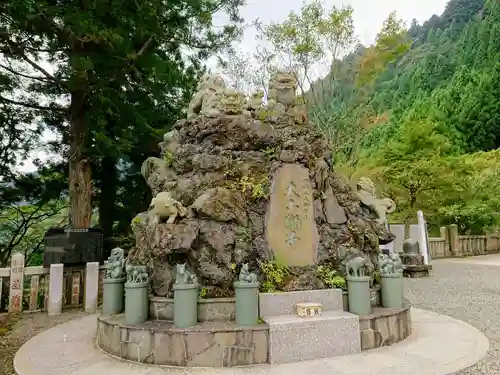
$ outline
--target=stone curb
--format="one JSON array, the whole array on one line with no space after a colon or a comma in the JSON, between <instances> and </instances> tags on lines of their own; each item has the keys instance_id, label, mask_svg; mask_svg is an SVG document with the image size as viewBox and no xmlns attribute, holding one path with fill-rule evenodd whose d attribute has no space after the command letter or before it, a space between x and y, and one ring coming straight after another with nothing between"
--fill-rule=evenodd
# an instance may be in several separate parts
<instances>
[{"instance_id":1,"label":"stone curb","mask_svg":"<svg viewBox=\"0 0 500 375\"><path fill-rule=\"evenodd\" d=\"M196 374L213 375L217 374L230 375L250 374L257 375L302 375L314 374L318 375L334 373L340 375L443 375L450 374L473 365L485 356L489 347L488 339L478 330L465 322L440 314L412 307L413 332L409 338L392 346L366 351L359 354L319 360L307 361L278 365L260 365L248 367L228 368L177 368L173 367L144 365L112 358L94 346L96 319L95 315L65 323L38 334L21 347L14 358L14 367L17 375L59 375L63 374L96 375L143 375Z\"/></svg>"}]
</instances>

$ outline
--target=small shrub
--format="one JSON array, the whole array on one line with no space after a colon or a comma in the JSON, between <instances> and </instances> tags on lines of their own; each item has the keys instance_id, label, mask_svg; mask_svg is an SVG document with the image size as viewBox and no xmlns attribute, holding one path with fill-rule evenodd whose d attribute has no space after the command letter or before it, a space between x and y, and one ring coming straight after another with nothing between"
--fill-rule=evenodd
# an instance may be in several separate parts
<instances>
[{"instance_id":1,"label":"small shrub","mask_svg":"<svg viewBox=\"0 0 500 375\"><path fill-rule=\"evenodd\" d=\"M344 277L337 275L335 270L327 266L318 266L316 271L319 278L330 288L338 288L343 290L347 290L347 285L346 280Z\"/></svg>"},{"instance_id":2,"label":"small shrub","mask_svg":"<svg viewBox=\"0 0 500 375\"><path fill-rule=\"evenodd\" d=\"M208 293L208 289L205 287L204 287L200 289L198 294L199 298L204 298L206 297Z\"/></svg>"},{"instance_id":3,"label":"small shrub","mask_svg":"<svg viewBox=\"0 0 500 375\"><path fill-rule=\"evenodd\" d=\"M289 273L288 269L284 266L280 265L277 261L259 261L259 267L262 272L264 276L264 280L261 284L261 292L275 292L280 288L284 281L284 279Z\"/></svg>"},{"instance_id":4,"label":"small shrub","mask_svg":"<svg viewBox=\"0 0 500 375\"><path fill-rule=\"evenodd\" d=\"M269 195L269 178L265 177L257 181L255 178L244 176L238 182L239 187L242 193L250 192L253 199L257 200L265 198Z\"/></svg>"}]
</instances>

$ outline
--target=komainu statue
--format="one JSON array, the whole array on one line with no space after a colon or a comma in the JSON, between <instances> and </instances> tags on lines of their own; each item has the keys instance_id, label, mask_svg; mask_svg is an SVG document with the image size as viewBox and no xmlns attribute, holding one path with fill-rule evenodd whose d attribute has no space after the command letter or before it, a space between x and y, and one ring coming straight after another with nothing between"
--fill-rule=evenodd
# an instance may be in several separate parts
<instances>
[{"instance_id":1,"label":"komainu statue","mask_svg":"<svg viewBox=\"0 0 500 375\"><path fill-rule=\"evenodd\" d=\"M222 76L206 73L202 76L202 79L197 88L197 91L190 103L187 112L188 118L192 117L199 114L211 117L217 117L220 113L218 110L221 92L226 88L226 84Z\"/></svg>"},{"instance_id":2,"label":"komainu statue","mask_svg":"<svg viewBox=\"0 0 500 375\"><path fill-rule=\"evenodd\" d=\"M268 97L268 103L267 108L272 111L272 113L279 116L285 113L293 117L296 124L305 124L307 121L305 107L297 104L296 92L298 85L297 80L294 73L287 70L279 70L273 74L269 82Z\"/></svg>"},{"instance_id":3,"label":"komainu statue","mask_svg":"<svg viewBox=\"0 0 500 375\"><path fill-rule=\"evenodd\" d=\"M219 104L219 108L222 113L230 115L234 115L241 114L243 111L244 101L245 99L243 95L237 91L231 88L226 88L222 93L220 97Z\"/></svg>"},{"instance_id":4,"label":"komainu statue","mask_svg":"<svg viewBox=\"0 0 500 375\"><path fill-rule=\"evenodd\" d=\"M239 280L240 282L253 283L257 283L258 280L256 274L250 272L248 263L244 263L241 268L239 276Z\"/></svg>"},{"instance_id":5,"label":"komainu statue","mask_svg":"<svg viewBox=\"0 0 500 375\"><path fill-rule=\"evenodd\" d=\"M259 113L263 106L263 99L265 95L263 90L259 90L252 94L245 104L244 108L248 113L254 117L258 117Z\"/></svg>"},{"instance_id":6,"label":"komainu statue","mask_svg":"<svg viewBox=\"0 0 500 375\"><path fill-rule=\"evenodd\" d=\"M126 267L127 283L143 283L148 281L148 271L147 266L143 265L133 265L127 262Z\"/></svg>"},{"instance_id":7,"label":"komainu statue","mask_svg":"<svg viewBox=\"0 0 500 375\"><path fill-rule=\"evenodd\" d=\"M120 248L115 248L111 250L111 253L108 259L109 267L106 271L105 276L106 279L120 279L125 276L124 267L125 263L124 258L124 250Z\"/></svg>"},{"instance_id":8,"label":"komainu statue","mask_svg":"<svg viewBox=\"0 0 500 375\"><path fill-rule=\"evenodd\" d=\"M160 192L157 196L153 198L150 204L149 213L150 216L153 220L150 222L157 223L166 220L168 224L173 224L177 217L185 217L187 214L187 209L179 202L172 198L170 192Z\"/></svg>"},{"instance_id":9,"label":"komainu statue","mask_svg":"<svg viewBox=\"0 0 500 375\"><path fill-rule=\"evenodd\" d=\"M356 185L357 189L357 194L362 204L376 217L374 218L378 224L384 225L387 220L387 215L395 211L396 207L394 201L388 198L378 199L375 195L375 187L373 183L370 178L365 177L361 177Z\"/></svg>"}]
</instances>

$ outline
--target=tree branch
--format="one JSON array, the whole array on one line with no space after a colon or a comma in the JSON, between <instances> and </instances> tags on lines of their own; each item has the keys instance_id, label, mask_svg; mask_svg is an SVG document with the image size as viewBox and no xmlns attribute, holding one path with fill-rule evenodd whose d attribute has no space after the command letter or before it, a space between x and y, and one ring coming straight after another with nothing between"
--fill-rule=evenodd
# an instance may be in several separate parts
<instances>
[{"instance_id":1,"label":"tree branch","mask_svg":"<svg viewBox=\"0 0 500 375\"><path fill-rule=\"evenodd\" d=\"M3 103L2 102L11 104L25 107L34 109L52 111L66 112L68 110L65 108L49 107L39 106L39 105L22 102L16 101L0 96L0 103Z\"/></svg>"},{"instance_id":2,"label":"tree branch","mask_svg":"<svg viewBox=\"0 0 500 375\"><path fill-rule=\"evenodd\" d=\"M11 73L21 77L40 81L45 82L49 79L42 77L35 77L27 75L24 74L16 71L4 65L0 64L0 68L2 68L10 72Z\"/></svg>"},{"instance_id":3,"label":"tree branch","mask_svg":"<svg viewBox=\"0 0 500 375\"><path fill-rule=\"evenodd\" d=\"M49 73L46 70L36 63L30 60L24 53L20 51L19 54L21 58L34 68L40 72L44 75L50 80L57 83L63 83L61 82Z\"/></svg>"}]
</instances>

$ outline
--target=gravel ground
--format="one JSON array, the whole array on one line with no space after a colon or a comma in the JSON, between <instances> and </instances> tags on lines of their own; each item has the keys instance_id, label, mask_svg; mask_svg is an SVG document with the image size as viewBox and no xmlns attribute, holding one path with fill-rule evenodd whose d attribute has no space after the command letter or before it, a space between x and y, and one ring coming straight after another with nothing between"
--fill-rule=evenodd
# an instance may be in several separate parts
<instances>
[{"instance_id":1,"label":"gravel ground","mask_svg":"<svg viewBox=\"0 0 500 375\"><path fill-rule=\"evenodd\" d=\"M405 279L406 295L414 306L448 315L464 321L474 326L483 332L490 341L490 349L486 358L474 366L456 373L456 375L491 375L500 374L500 267L468 264L462 263L452 263L445 260L433 261L433 269L431 277L423 279ZM4 335L0 332L0 375L14 375L12 361L15 353L22 344L41 331L75 318L86 315L80 311L74 310L65 312L61 316L50 317L46 314L30 314L14 317L11 331ZM0 315L0 328L2 323Z\"/></svg>"},{"instance_id":2,"label":"gravel ground","mask_svg":"<svg viewBox=\"0 0 500 375\"><path fill-rule=\"evenodd\" d=\"M423 279L405 279L406 295L415 307L433 311L454 317L470 324L484 333L490 341L490 348L487 356L484 360L469 368L456 373L456 375L489 375L500 374L500 267L459 263L454 263L444 260L433 261L433 269L431 277Z\"/></svg>"},{"instance_id":3,"label":"gravel ground","mask_svg":"<svg viewBox=\"0 0 500 375\"><path fill-rule=\"evenodd\" d=\"M45 313L23 314L9 317L9 321L6 321L7 315L3 313L0 317L0 328L7 326L12 329L5 334L4 329L0 329L0 375L15 375L13 367L13 359L18 348L31 338L42 331L75 318L81 317L85 315L82 311L76 310L69 310L58 316L50 317Z\"/></svg>"}]
</instances>

